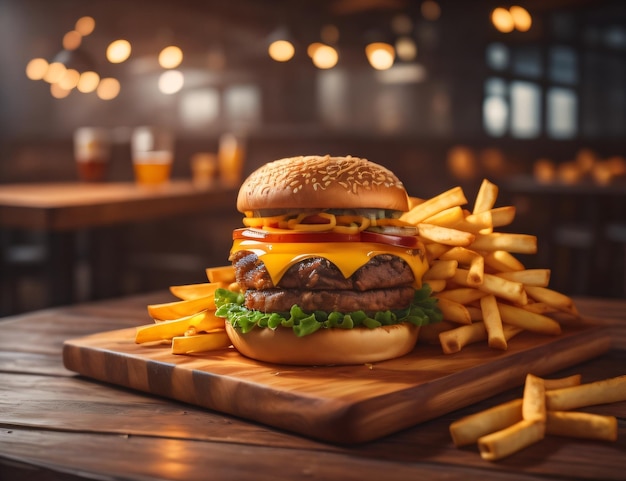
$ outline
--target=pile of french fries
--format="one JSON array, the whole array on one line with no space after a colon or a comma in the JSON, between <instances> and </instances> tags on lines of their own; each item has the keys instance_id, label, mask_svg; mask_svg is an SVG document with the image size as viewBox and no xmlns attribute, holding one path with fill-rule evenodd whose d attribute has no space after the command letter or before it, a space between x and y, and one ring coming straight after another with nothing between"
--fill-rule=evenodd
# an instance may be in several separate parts
<instances>
[{"instance_id":1,"label":"pile of french fries","mask_svg":"<svg viewBox=\"0 0 626 481\"><path fill-rule=\"evenodd\" d=\"M524 330L549 335L558 335L561 331L561 324L555 319L556 315L579 317L572 298L549 288L550 269L527 269L515 255L537 253L537 236L524 234L496 232L497 228L511 224L515 217L515 206L496 207L498 187L485 178L478 191L472 210L463 207L469 203L461 187L456 187L427 200L411 198L411 209L402 216L402 220L416 227L425 247L429 268L423 279L432 289L444 318L443 322L422 327L420 334L421 342L440 344L445 355L458 352L466 345L486 340L490 348L506 350L511 338Z\"/></svg>"},{"instance_id":2,"label":"pile of french fries","mask_svg":"<svg viewBox=\"0 0 626 481\"><path fill-rule=\"evenodd\" d=\"M136 328L135 342L139 344L150 343L165 343L170 345L172 354L189 354L225 348L230 345L230 341L225 331L225 319L215 316L216 307L214 297L215 290L220 287L233 289L235 279L233 266L219 266L205 269L209 283L170 286L170 292L180 300L167 303L148 305L146 310L155 323Z\"/></svg>"},{"instance_id":3,"label":"pile of french fries","mask_svg":"<svg viewBox=\"0 0 626 481\"><path fill-rule=\"evenodd\" d=\"M590 383L582 384L580 374L558 379L545 379L528 373L525 383L522 397L465 417L452 423L449 428L453 443L458 447L477 444L481 457L491 462L506 457L544 439L546 435L551 435L607 441L616 441L618 426L616 417L573 411L579 408L622 401L626 401L626 375Z\"/></svg>"},{"instance_id":4,"label":"pile of french fries","mask_svg":"<svg viewBox=\"0 0 626 481\"><path fill-rule=\"evenodd\" d=\"M427 200L411 198L411 208L400 219L416 227L418 235L424 243L429 267L423 278L431 287L443 314L443 321L422 327L419 341L440 344L445 355L457 352L469 344L485 340L490 348L505 350L511 338L524 330L554 336L561 332L561 326L553 314L578 317L573 299L549 288L550 269L527 269L514 254L534 254L537 249L537 238L531 235L496 232L497 228L511 224L515 216L514 206L495 207L499 188L485 178L481 184L471 211L464 207L469 203L461 187L456 187ZM208 283L177 286L171 286L170 290L179 300L173 302L148 306L148 312L156 324L141 327L137 330L136 343L159 341L171 343L173 353L201 352L227 346L228 340L224 330L224 320L215 316L214 291L219 287L236 288L233 266L206 268Z\"/></svg>"}]
</instances>

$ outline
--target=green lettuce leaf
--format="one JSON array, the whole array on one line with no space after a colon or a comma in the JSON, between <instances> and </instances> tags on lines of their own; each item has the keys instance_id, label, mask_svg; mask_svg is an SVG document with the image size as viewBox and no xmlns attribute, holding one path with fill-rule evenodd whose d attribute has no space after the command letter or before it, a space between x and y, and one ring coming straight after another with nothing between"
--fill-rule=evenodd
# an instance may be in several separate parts
<instances>
[{"instance_id":1,"label":"green lettuce leaf","mask_svg":"<svg viewBox=\"0 0 626 481\"><path fill-rule=\"evenodd\" d=\"M322 328L328 328L351 329L357 327L364 327L371 328L408 322L420 326L442 321L442 314L437 305L437 299L431 296L432 291L428 284L423 284L422 288L415 290L413 302L408 308L400 310L377 311L372 319L363 311L357 311L348 313L316 311L311 313L304 312L298 305L293 305L289 312L277 313L266 313L254 310L250 310L244 307L244 294L221 288L215 291L216 316L226 318L231 325L246 333L256 327L275 329L279 327L292 328L295 334L300 337L311 334Z\"/></svg>"}]
</instances>

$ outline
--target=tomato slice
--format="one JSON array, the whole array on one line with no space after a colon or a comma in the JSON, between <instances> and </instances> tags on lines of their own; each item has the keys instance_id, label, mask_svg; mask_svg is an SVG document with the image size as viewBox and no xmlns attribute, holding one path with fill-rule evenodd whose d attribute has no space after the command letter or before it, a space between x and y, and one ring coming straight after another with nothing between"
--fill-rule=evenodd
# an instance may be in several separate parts
<instances>
[{"instance_id":1,"label":"tomato slice","mask_svg":"<svg viewBox=\"0 0 626 481\"><path fill-rule=\"evenodd\" d=\"M346 234L331 232L307 232L279 231L266 231L261 229L249 228L241 228L233 231L233 239L246 239L257 240L270 243L272 242L283 243L291 242L296 243L300 242L304 243L343 242L370 242L412 248L418 246L418 238L415 236L408 236L385 234L367 231L363 231L353 234Z\"/></svg>"}]
</instances>

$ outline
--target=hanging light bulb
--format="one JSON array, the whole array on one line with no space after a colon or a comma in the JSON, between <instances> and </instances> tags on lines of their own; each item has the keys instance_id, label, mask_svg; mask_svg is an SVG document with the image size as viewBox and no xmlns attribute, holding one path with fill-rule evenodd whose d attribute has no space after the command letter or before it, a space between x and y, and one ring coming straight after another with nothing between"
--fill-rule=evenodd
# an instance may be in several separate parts
<instances>
[{"instance_id":1,"label":"hanging light bulb","mask_svg":"<svg viewBox=\"0 0 626 481\"><path fill-rule=\"evenodd\" d=\"M337 64L338 60L338 54L337 50L332 47L328 45L322 44L313 50L312 57L312 61L315 66L320 69L331 69Z\"/></svg>"},{"instance_id":2,"label":"hanging light bulb","mask_svg":"<svg viewBox=\"0 0 626 481\"><path fill-rule=\"evenodd\" d=\"M286 62L290 60L294 57L295 52L295 48L291 42L287 40L276 40L269 45L268 49L268 53L271 58L276 61L281 62Z\"/></svg>"},{"instance_id":3,"label":"hanging light bulb","mask_svg":"<svg viewBox=\"0 0 626 481\"><path fill-rule=\"evenodd\" d=\"M510 11L505 8L500 7L493 9L491 16L491 20L495 28L499 31L503 33L509 33L513 31L515 27L514 21Z\"/></svg>"},{"instance_id":4,"label":"hanging light bulb","mask_svg":"<svg viewBox=\"0 0 626 481\"><path fill-rule=\"evenodd\" d=\"M295 54L295 47L291 35L286 27L279 27L268 36L268 54L274 61L281 62L286 62L292 59Z\"/></svg>"},{"instance_id":5,"label":"hanging light bulb","mask_svg":"<svg viewBox=\"0 0 626 481\"><path fill-rule=\"evenodd\" d=\"M371 66L377 70L387 70L393 65L395 58L395 50L393 46L387 43L381 42L375 42L368 44L365 48L366 56Z\"/></svg>"}]
</instances>

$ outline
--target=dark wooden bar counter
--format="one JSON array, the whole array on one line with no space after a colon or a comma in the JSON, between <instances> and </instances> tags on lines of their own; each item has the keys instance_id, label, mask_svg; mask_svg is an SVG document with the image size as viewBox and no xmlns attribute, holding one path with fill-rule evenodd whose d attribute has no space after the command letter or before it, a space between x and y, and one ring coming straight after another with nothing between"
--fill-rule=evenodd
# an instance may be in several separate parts
<instances>
[{"instance_id":1,"label":"dark wooden bar counter","mask_svg":"<svg viewBox=\"0 0 626 481\"><path fill-rule=\"evenodd\" d=\"M324 443L216 412L81 377L63 368L61 353L64 340L91 334L149 323L145 305L170 299L167 292L156 293L52 309L1 319L0 324L0 479L76 480L81 479L117 480L286 479L441 479L528 480L551 479L623 479L626 465L626 402L593 407L592 412L618 417L619 433L618 442L587 441L550 436L539 443L498 462L482 461L476 447L456 448L452 443L448 429L451 422L463 416L521 395L521 388L512 389L481 402L374 441L350 446ZM626 369L626 300L577 299L578 307L585 317L612 326L612 348L606 354L558 372L554 376L581 373L585 382L623 375Z\"/></svg>"},{"instance_id":2,"label":"dark wooden bar counter","mask_svg":"<svg viewBox=\"0 0 626 481\"><path fill-rule=\"evenodd\" d=\"M174 179L166 184L157 186L141 186L131 182L115 182L87 183L75 182L16 184L0 185L0 234L3 229L38 231L45 235L46 243L45 276L50 298L49 305L64 305L76 302L76 267L78 235L83 232L88 240L91 253L89 257L92 291L87 300L118 296L122 294L115 281L119 276L119 266L123 264L123 249L120 245L124 227L136 223L159 222L177 217L194 216L213 216L235 212L236 189L224 187L218 184L207 186L198 186L191 181ZM6 274L6 267L0 264L0 278ZM100 255L116 251L116 256Z\"/></svg>"}]
</instances>

